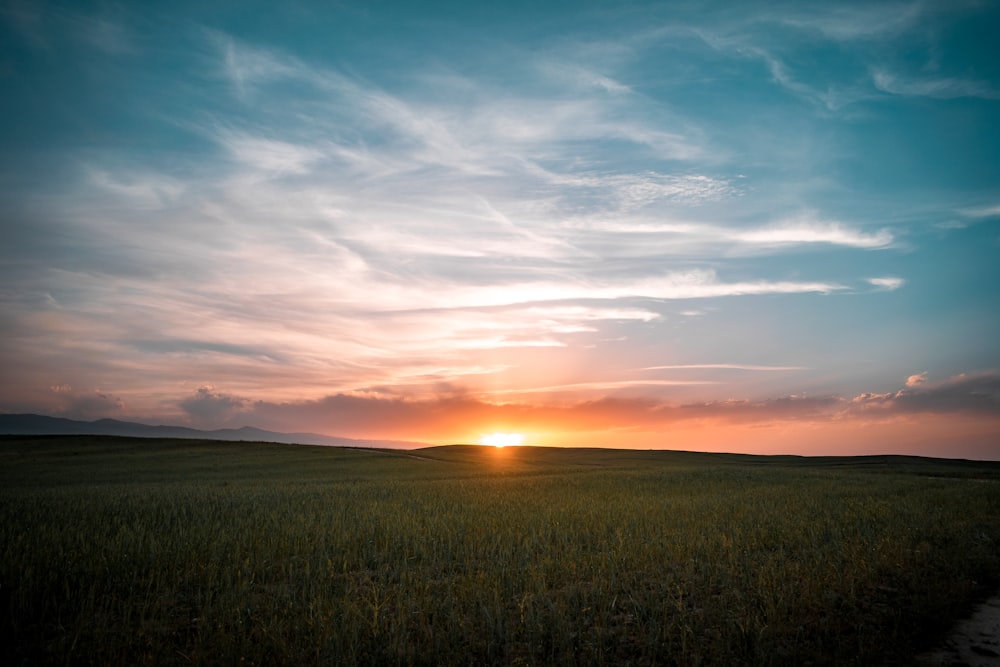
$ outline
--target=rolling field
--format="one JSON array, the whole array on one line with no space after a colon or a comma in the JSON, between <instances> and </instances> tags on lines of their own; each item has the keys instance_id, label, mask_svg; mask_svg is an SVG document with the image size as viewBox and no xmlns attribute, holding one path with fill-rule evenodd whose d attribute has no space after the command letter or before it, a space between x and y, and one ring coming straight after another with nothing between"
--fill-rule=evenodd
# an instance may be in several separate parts
<instances>
[{"instance_id":1,"label":"rolling field","mask_svg":"<svg viewBox=\"0 0 1000 667\"><path fill-rule=\"evenodd\" d=\"M1000 585L1000 464L896 457L802 458L587 449L441 447L405 452L205 441L70 437L4 437L0 439L0 659L5 664L187 665L417 664L902 665L939 639L953 620Z\"/></svg>"}]
</instances>

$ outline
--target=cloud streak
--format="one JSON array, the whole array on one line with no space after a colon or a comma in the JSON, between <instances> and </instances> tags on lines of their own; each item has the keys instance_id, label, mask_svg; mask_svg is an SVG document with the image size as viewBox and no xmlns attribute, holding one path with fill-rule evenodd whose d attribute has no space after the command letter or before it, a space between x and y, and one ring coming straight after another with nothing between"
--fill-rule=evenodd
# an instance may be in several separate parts
<instances>
[{"instance_id":1,"label":"cloud streak","mask_svg":"<svg viewBox=\"0 0 1000 667\"><path fill-rule=\"evenodd\" d=\"M867 282L880 290L893 291L902 287L905 283L904 279L897 277L885 276L887 277L868 278Z\"/></svg>"},{"instance_id":2,"label":"cloud streak","mask_svg":"<svg viewBox=\"0 0 1000 667\"><path fill-rule=\"evenodd\" d=\"M894 95L928 97L942 99L950 99L967 97L989 99L1000 99L1000 91L989 84L981 81L951 77L929 78L906 78L882 69L877 69L872 72L872 79L875 86L880 90Z\"/></svg>"}]
</instances>

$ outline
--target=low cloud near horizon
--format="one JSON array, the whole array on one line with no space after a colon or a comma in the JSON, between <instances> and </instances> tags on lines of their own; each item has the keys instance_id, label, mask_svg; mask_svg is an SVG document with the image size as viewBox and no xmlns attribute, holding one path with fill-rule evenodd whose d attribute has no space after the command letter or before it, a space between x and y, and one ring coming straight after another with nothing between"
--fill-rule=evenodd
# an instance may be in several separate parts
<instances>
[{"instance_id":1,"label":"low cloud near horizon","mask_svg":"<svg viewBox=\"0 0 1000 667\"><path fill-rule=\"evenodd\" d=\"M566 433L637 429L669 431L672 425L689 420L706 420L726 423L765 424L776 422L860 422L883 421L912 416L958 415L1000 420L1000 371L970 375L961 375L936 383L908 378L904 387L890 393L865 393L852 397L828 396L789 396L760 400L730 400L680 404L671 404L651 400L607 397L572 404L494 403L457 391L432 399L338 394L311 401L276 403L229 395L204 386L180 404L191 424L207 428L232 427L250 425L280 431L309 431L338 436L396 438L435 441L444 433L461 433L478 427L487 432L491 427L540 432L558 430Z\"/></svg>"}]
</instances>

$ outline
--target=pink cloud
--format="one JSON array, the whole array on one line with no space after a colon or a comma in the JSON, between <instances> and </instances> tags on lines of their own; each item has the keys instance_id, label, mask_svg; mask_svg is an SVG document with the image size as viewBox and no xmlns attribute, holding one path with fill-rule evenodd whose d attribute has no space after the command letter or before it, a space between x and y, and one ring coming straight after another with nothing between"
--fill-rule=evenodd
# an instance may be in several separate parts
<instances>
[{"instance_id":1,"label":"pink cloud","mask_svg":"<svg viewBox=\"0 0 1000 667\"><path fill-rule=\"evenodd\" d=\"M179 405L187 415L196 423L206 426L215 426L228 423L234 417L242 412L250 402L246 399L218 392L211 385L205 385L198 388L194 395L182 401Z\"/></svg>"},{"instance_id":2,"label":"pink cloud","mask_svg":"<svg viewBox=\"0 0 1000 667\"><path fill-rule=\"evenodd\" d=\"M59 384L50 386L49 390L54 398L52 412L57 415L69 418L85 420L120 415L125 410L125 403L123 399L99 388L77 390L68 384Z\"/></svg>"},{"instance_id":3,"label":"pink cloud","mask_svg":"<svg viewBox=\"0 0 1000 667\"><path fill-rule=\"evenodd\" d=\"M906 414L921 413L962 413L987 415L1000 417L1000 372L990 371L976 374L961 374L939 383L929 384L926 380L926 373L912 375L907 379L905 387L894 393L872 394L861 394L851 401L852 405L865 409L876 407L887 412Z\"/></svg>"}]
</instances>

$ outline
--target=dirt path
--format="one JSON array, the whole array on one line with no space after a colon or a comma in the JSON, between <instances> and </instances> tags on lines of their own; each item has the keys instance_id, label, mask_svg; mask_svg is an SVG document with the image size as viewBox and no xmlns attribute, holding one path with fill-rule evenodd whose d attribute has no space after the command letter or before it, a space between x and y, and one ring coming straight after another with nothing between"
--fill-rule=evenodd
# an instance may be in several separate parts
<instances>
[{"instance_id":1,"label":"dirt path","mask_svg":"<svg viewBox=\"0 0 1000 667\"><path fill-rule=\"evenodd\" d=\"M997 595L976 608L970 618L962 620L953 628L952 633L942 647L919 657L918 664L924 667L1000 667L1000 595Z\"/></svg>"}]
</instances>

